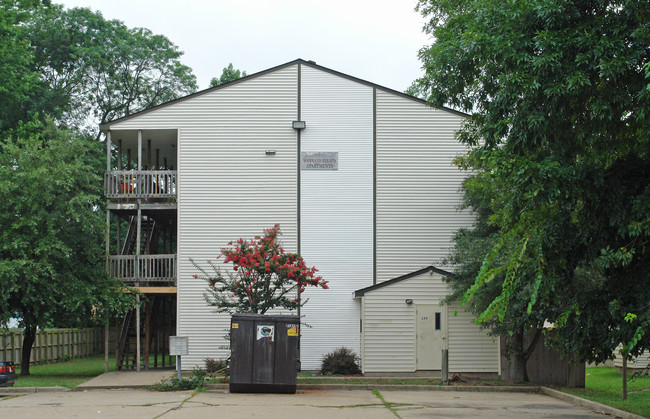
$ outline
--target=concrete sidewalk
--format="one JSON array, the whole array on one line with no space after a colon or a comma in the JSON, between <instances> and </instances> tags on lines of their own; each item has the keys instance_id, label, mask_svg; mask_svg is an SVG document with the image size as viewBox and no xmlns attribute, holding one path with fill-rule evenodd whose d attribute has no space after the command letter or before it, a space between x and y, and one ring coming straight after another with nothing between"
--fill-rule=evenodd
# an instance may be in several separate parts
<instances>
[{"instance_id":1,"label":"concrete sidewalk","mask_svg":"<svg viewBox=\"0 0 650 419\"><path fill-rule=\"evenodd\" d=\"M118 371L105 373L77 386L77 390L102 389L137 388L153 385L161 381L172 377L176 375L175 370L169 369L153 369L147 371L143 370L139 372L131 371Z\"/></svg>"},{"instance_id":2,"label":"concrete sidewalk","mask_svg":"<svg viewBox=\"0 0 650 419\"><path fill-rule=\"evenodd\" d=\"M546 418L606 418L602 414L541 394L519 393L488 393L421 391L381 391L378 395L369 390L301 391L295 394L233 394L223 391L207 391L196 394L190 391L176 392L152 392L144 390L129 389L125 390L97 390L56 393L36 393L0 398L0 410L2 417L21 418L47 417L56 418L80 417L87 418L97 417L126 419L131 418L197 418L208 417L249 418L254 417L291 419L296 418L324 419L341 418L381 419L437 417Z\"/></svg>"},{"instance_id":3,"label":"concrete sidewalk","mask_svg":"<svg viewBox=\"0 0 650 419\"><path fill-rule=\"evenodd\" d=\"M377 412L374 406L377 402L373 390L385 395L386 405L402 417L423 417L411 415L413 409L427 416L451 415L456 416L466 408L468 416L484 416L485 411L491 412L488 416L511 417L505 412L496 412L500 408L515 412L522 409L536 417L563 417L564 413L558 416L542 414L543 406L552 406L551 411L564 405L561 411L576 417L590 417L597 412L624 418L635 418L640 417L617 409L543 387L533 386L467 386L356 384L299 384L297 395L251 394L229 394L227 384L208 384L208 389L205 393L219 399L220 413L227 411L229 416L240 417L229 406L239 406L238 403L254 403L262 399L274 403L290 400L319 400L315 407L322 408L319 395L328 395L341 402L340 409L356 408L350 417L374 417ZM172 409L175 413L171 417L179 417L176 412L185 402L213 406L214 402L203 401L205 396L192 396L191 392L152 393L141 389L177 375L173 369L155 369L141 372L127 371L105 373L78 386L76 390L86 393L91 389L90 404L100 394L116 400L98 400L99 405L111 406L109 410L119 407L129 410L139 402L123 395L140 394L139 398L149 400L152 409L159 404L174 403L181 398L186 401ZM9 387L0 389L0 408L3 394L9 397L23 396L40 393L39 397L46 399L50 397L59 400L77 400L78 396L62 396L50 394L70 391L61 387L26 388ZM305 406L298 404L294 406L284 405L276 411L278 417L282 417L283 409L303 411ZM529 400L546 400L540 405L518 404L514 401ZM269 412L260 415L265 417L275 415L271 407ZM151 417L167 412L159 405L160 410ZM472 405L477 400L485 400L486 404ZM308 414L316 418L321 417L310 411L300 414ZM368 412L356 405L362 405L372 409ZM576 414L572 409L582 410L582 414ZM113 390L101 394L99 390ZM513 400L513 405L508 405L507 400ZM196 413L201 414L205 412L197 409ZM254 408L252 414L260 413ZM50 393L49 397L42 393Z\"/></svg>"}]
</instances>

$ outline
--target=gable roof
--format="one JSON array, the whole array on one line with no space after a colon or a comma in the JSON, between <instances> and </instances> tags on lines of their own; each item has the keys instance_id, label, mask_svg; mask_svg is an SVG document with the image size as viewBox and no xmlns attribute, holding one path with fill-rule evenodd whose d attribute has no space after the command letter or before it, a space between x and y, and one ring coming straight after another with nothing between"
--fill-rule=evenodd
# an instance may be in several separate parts
<instances>
[{"instance_id":1,"label":"gable roof","mask_svg":"<svg viewBox=\"0 0 650 419\"><path fill-rule=\"evenodd\" d=\"M362 297L365 293L397 283L411 278L416 277L429 272L434 272L440 274L444 276L453 276L453 274L447 271L437 268L433 266L429 266L405 275L395 278L367 287L355 291L354 296L356 298Z\"/></svg>"},{"instance_id":2,"label":"gable roof","mask_svg":"<svg viewBox=\"0 0 650 419\"><path fill-rule=\"evenodd\" d=\"M396 90L392 89L352 76L318 65L314 62L301 59L297 59L232 81L223 84L205 89L155 106L105 123L100 125L100 131L104 131L110 128L112 124L125 121L153 111L209 93L232 85L250 80L275 71L280 70L293 65L300 64L324 71L337 76L341 77L393 94L427 105L427 101ZM468 114L445 107L439 107L438 109L449 112L453 114L465 117L469 116Z\"/></svg>"}]
</instances>

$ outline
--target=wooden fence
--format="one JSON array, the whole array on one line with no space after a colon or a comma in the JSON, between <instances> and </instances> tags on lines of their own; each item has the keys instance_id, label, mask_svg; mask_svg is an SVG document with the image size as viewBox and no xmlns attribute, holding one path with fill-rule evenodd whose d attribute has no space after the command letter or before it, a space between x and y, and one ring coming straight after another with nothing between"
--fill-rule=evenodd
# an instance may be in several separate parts
<instances>
[{"instance_id":1,"label":"wooden fence","mask_svg":"<svg viewBox=\"0 0 650 419\"><path fill-rule=\"evenodd\" d=\"M575 355L570 355L564 356L557 350L546 348L543 341L544 337L543 335L538 342L529 359L527 365L528 376L531 384L563 386L585 388L585 362L574 362ZM515 372L510 363L508 358L502 352L501 357L501 377L507 381L512 381L514 377ZM524 343L527 347L532 340L534 334L532 331L526 338ZM501 339L501 349L505 348L505 341L503 337Z\"/></svg>"},{"instance_id":2,"label":"wooden fence","mask_svg":"<svg viewBox=\"0 0 650 419\"><path fill-rule=\"evenodd\" d=\"M88 328L84 329L39 329L32 349L30 362L33 364L44 363L102 354L104 350L104 330L100 328ZM23 329L10 329L8 330L0 330L0 361L11 361L18 365L22 359L22 345L24 334Z\"/></svg>"}]
</instances>

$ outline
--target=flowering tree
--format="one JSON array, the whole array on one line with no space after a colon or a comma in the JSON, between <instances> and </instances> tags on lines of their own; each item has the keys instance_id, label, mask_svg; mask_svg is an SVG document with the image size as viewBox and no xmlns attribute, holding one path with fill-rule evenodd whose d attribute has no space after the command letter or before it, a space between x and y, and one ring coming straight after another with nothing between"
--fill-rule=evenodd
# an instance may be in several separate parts
<instances>
[{"instance_id":1,"label":"flowering tree","mask_svg":"<svg viewBox=\"0 0 650 419\"><path fill-rule=\"evenodd\" d=\"M192 261L193 265L200 271L200 275L194 275L194 278L203 278L208 284L208 289L204 295L209 305L216 307L218 312L237 312L263 314L270 309L278 307L294 310L305 303L300 300L300 295L308 285L328 289L327 282L315 273L319 271L314 267L308 268L300 254L285 252L278 240L281 228L277 224L273 227L265 230L263 236L257 236L249 241L241 238L234 242L229 242L228 247L222 248L218 259L223 256L223 263L232 263L232 271L224 271L210 262L215 274L211 275Z\"/></svg>"}]
</instances>

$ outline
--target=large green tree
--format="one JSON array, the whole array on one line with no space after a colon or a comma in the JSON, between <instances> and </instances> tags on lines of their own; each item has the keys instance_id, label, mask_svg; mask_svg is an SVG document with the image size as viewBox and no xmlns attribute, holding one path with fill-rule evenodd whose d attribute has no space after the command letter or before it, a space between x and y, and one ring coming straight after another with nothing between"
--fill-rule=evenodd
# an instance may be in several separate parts
<instances>
[{"instance_id":1,"label":"large green tree","mask_svg":"<svg viewBox=\"0 0 650 419\"><path fill-rule=\"evenodd\" d=\"M29 98L39 79L39 74L32 69L33 57L28 41L21 35L20 26L31 18L32 14L39 5L39 1L1 0L0 5L0 132L16 126L17 122L24 117L23 111L26 107Z\"/></svg>"},{"instance_id":2,"label":"large green tree","mask_svg":"<svg viewBox=\"0 0 650 419\"><path fill-rule=\"evenodd\" d=\"M140 28L130 29L118 21L104 19L100 13L78 8L67 10L46 0L0 0L0 173L0 286L0 325L15 317L25 329L22 374L29 374L29 358L37 327L83 325L117 313L133 304L133 298L121 291L122 283L106 276L103 257L104 225L101 174L105 166L105 155L101 145L80 133L98 135L97 125L193 92L196 88L196 80L190 69L180 62L181 52L165 37Z\"/></svg>"},{"instance_id":3,"label":"large green tree","mask_svg":"<svg viewBox=\"0 0 650 419\"><path fill-rule=\"evenodd\" d=\"M646 332L650 310L650 60L650 3L642 0L604 1L569 0L565 1L516 0L506 3L483 0L421 0L417 9L429 19L425 29L436 41L419 52L426 74L418 83L431 105L446 105L471 113L457 137L472 149L458 164L474 173L466 187L469 193L482 196L488 211L487 224L496 230L479 267L475 265L474 281L466 286L464 300L470 303L495 280L499 292L486 304L478 321L502 321L519 310L529 316L535 311L543 312L558 327L554 342L567 351L577 352L582 360L602 361L613 356L617 344L635 342L631 355L650 348L650 333ZM627 312L637 314L635 321L625 321ZM513 305L513 298L524 299L525 305Z\"/></svg>"},{"instance_id":4,"label":"large green tree","mask_svg":"<svg viewBox=\"0 0 650 419\"><path fill-rule=\"evenodd\" d=\"M495 273L493 278L475 291L466 308L477 316L482 326L488 329L491 334L505 337L505 346L501 348L510 358L512 362L511 372L515 375L507 378L519 382L528 382L527 363L541 337L546 319L558 316L554 310L556 306L551 299L536 305L535 310L528 311L528 292L532 282L530 277L535 272L528 272L523 269L516 272L518 276L528 276L527 281L519 281L511 290L512 294L506 303L507 307L501 312L502 316L485 316L485 312L495 298L501 294L504 283L509 278L506 272ZM489 252L499 241L499 229L488 221L491 214L490 203L486 196L473 186L474 179L470 176L464 184L464 200L463 207L472 209L475 214L475 222L473 228L463 228L456 232L452 249L444 264L454 266L454 277L448 278L453 292L446 298L446 302L462 301L466 293L475 283L477 274ZM513 252L509 248L510 254L522 259L528 257L528 251ZM508 260L500 259L498 264L507 264Z\"/></svg>"},{"instance_id":5,"label":"large green tree","mask_svg":"<svg viewBox=\"0 0 650 419\"><path fill-rule=\"evenodd\" d=\"M41 113L46 112L71 127L81 128L96 134L98 125L194 92L197 88L196 79L190 68L179 62L183 53L165 36L153 34L150 30L142 28L129 28L120 21L106 19L99 13L86 8L65 9L59 5L41 8L22 28L23 37L29 41L34 57L34 68L41 76L39 94L32 97L31 106Z\"/></svg>"},{"instance_id":6,"label":"large green tree","mask_svg":"<svg viewBox=\"0 0 650 419\"><path fill-rule=\"evenodd\" d=\"M69 326L83 326L123 310L133 304L133 298L124 292L122 282L108 277L104 268L104 216L100 210L102 177L97 163L104 155L99 142L75 136L71 132L57 128L50 120L44 124L35 120L20 126L5 137L0 160L0 288L0 325L15 317L25 330L22 352L21 375L28 375L31 350L38 327Z\"/></svg>"}]
</instances>

